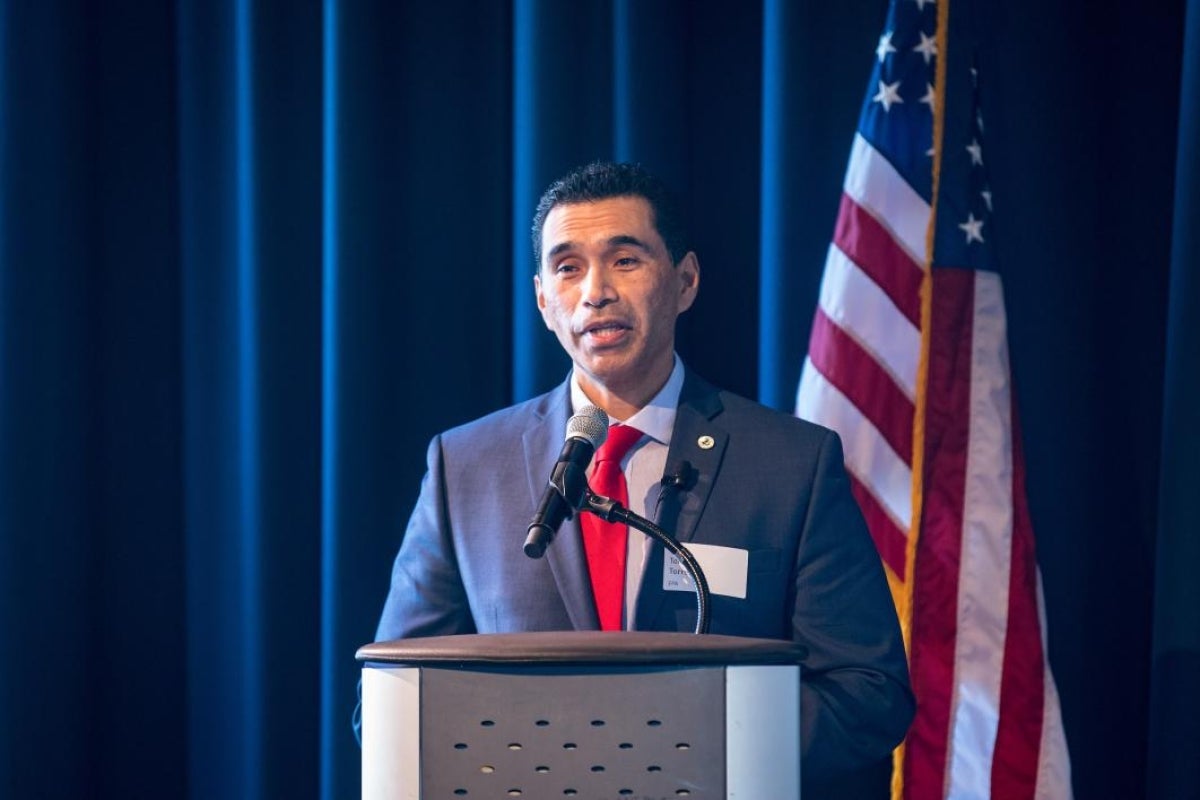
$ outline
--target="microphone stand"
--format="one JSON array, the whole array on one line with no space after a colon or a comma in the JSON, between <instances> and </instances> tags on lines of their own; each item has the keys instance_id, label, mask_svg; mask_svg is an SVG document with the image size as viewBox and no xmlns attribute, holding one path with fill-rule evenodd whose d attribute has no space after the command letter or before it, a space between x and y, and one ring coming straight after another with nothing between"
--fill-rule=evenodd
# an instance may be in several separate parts
<instances>
[{"instance_id":1,"label":"microphone stand","mask_svg":"<svg viewBox=\"0 0 1200 800\"><path fill-rule=\"evenodd\" d=\"M585 484L582 501L578 506L579 510L589 512L608 522L619 522L630 526L646 534L661 544L678 559L687 571L695 589L697 605L697 619L694 634L708 633L711 618L710 599L710 590L703 572L695 557L670 534L649 520L638 515L614 500L594 493Z\"/></svg>"}]
</instances>

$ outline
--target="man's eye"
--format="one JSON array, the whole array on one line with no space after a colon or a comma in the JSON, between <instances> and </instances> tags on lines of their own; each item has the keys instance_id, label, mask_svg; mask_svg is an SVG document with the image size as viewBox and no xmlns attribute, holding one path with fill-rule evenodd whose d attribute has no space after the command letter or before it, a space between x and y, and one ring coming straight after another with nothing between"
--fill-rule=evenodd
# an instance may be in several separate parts
<instances>
[{"instance_id":1,"label":"man's eye","mask_svg":"<svg viewBox=\"0 0 1200 800\"><path fill-rule=\"evenodd\" d=\"M560 263L555 267L555 272L559 274L567 274L572 273L578 270L578 266L573 263Z\"/></svg>"},{"instance_id":2,"label":"man's eye","mask_svg":"<svg viewBox=\"0 0 1200 800\"><path fill-rule=\"evenodd\" d=\"M636 266L640 263L640 259L630 256L620 258L616 262L617 267L623 267L627 268Z\"/></svg>"}]
</instances>

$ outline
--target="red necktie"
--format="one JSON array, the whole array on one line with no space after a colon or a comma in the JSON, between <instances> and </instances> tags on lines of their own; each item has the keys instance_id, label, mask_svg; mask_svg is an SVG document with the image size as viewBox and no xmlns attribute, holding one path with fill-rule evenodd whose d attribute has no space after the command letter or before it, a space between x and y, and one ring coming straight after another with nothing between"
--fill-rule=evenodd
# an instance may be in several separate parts
<instances>
[{"instance_id":1,"label":"red necktie","mask_svg":"<svg viewBox=\"0 0 1200 800\"><path fill-rule=\"evenodd\" d=\"M628 529L626 525L606 522L591 513L581 515L581 524L594 596L602 630L621 630L626 567ZM642 432L629 426L615 425L609 428L608 437L596 454L591 486L595 493L608 497L628 508L628 494L626 481L621 468L621 461L632 446L642 438Z\"/></svg>"}]
</instances>

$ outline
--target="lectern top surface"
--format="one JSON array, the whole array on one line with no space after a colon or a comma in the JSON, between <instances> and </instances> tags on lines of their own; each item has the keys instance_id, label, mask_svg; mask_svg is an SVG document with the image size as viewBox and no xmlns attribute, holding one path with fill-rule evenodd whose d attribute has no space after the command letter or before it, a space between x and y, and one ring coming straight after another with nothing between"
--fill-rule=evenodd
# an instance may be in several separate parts
<instances>
[{"instance_id":1,"label":"lectern top surface","mask_svg":"<svg viewBox=\"0 0 1200 800\"><path fill-rule=\"evenodd\" d=\"M398 664L580 664L635 665L652 664L697 665L798 664L805 654L804 646L788 641L708 634L702 635L673 632L640 632L555 631L516 633L459 635L407 639L369 644L360 648L356 655L359 661Z\"/></svg>"}]
</instances>

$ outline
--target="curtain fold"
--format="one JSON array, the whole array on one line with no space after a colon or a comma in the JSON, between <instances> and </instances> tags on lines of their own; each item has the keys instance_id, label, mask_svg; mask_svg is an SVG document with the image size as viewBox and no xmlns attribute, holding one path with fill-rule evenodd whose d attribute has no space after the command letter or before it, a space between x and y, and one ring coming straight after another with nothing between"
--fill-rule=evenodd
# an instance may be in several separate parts
<instances>
[{"instance_id":1,"label":"curtain fold","mask_svg":"<svg viewBox=\"0 0 1200 800\"><path fill-rule=\"evenodd\" d=\"M150 5L0 0L0 796L347 798L359 794L359 752L351 733L359 645L371 640L432 435L559 383L569 364L535 309L529 228L535 202L547 183L575 165L609 157L643 162L681 192L702 270L700 298L679 324L683 360L712 381L781 409L791 409L847 154L885 2L836 4L513 0L504 3L227 0ZM1184 16L1181 0L1161 0L1126 42L1126 22L1083 8L1050 7L1036 27L988 0L989 153L1005 235L1012 336L1055 663L1079 795L1158 783L1188 662L1170 660L1194 638L1196 613L1179 611L1196 511L1184 501L1193 467L1194 284L1194 102L1196 0L1189 0L1187 45L1173 39ZM1130 76L1080 90L1082 70L1104 42L1122 44ZM1134 736L1153 729L1149 766L1103 731L1106 713ZM1107 115L1114 103L1138 107L1137 119L1112 115L1080 145L1079 120ZM1158 536L1162 565L1155 579L1122 554L1132 547L1148 561ZM1140 646L1156 590L1156 650ZM1154 234L1174 210L1176 247ZM1157 711L1145 687L1122 676L1152 673ZM1124 686L1106 710L1086 699ZM1120 507L1107 503L1119 483L1132 494ZM1114 378L1113 353L1137 364ZM1181 93L1177 67L1182 55L1191 70ZM1112 658L1116 639L1134 650ZM1169 335L1164 382L1160 343Z\"/></svg>"},{"instance_id":2,"label":"curtain fold","mask_svg":"<svg viewBox=\"0 0 1200 800\"><path fill-rule=\"evenodd\" d=\"M196 796L266 797L305 794L317 783L317 762L289 758L301 741L318 739L318 717L295 698L318 695L320 360L320 104L310 87L320 85L320 64L307 57L318 50L320 16L312 6L235 2L179 4L179 267L182 283L183 478L187 589L188 789Z\"/></svg>"},{"instance_id":3,"label":"curtain fold","mask_svg":"<svg viewBox=\"0 0 1200 800\"><path fill-rule=\"evenodd\" d=\"M681 0L671 0L650 4L629 0L615 0L612 5L612 111L608 124L611 130L611 146L608 151L612 160L640 162L685 196L688 188L688 163L691 147L687 129L690 101L688 93L690 70L700 57L692 48L687 34L692 23L687 4Z\"/></svg>"},{"instance_id":4,"label":"curtain fold","mask_svg":"<svg viewBox=\"0 0 1200 800\"><path fill-rule=\"evenodd\" d=\"M536 308L532 279L535 265L530 236L531 213L546 186L574 166L607 156L612 150L612 16L607 2L587 0L569 5L551 0L514 0L512 12L512 162L511 233L512 382L514 399L526 399L562 380L570 363L542 323Z\"/></svg>"},{"instance_id":5,"label":"curtain fold","mask_svg":"<svg viewBox=\"0 0 1200 800\"><path fill-rule=\"evenodd\" d=\"M100 794L145 794L148 786L183 789L184 760L180 751L163 752L159 760L138 770L131 765L145 731L176 727L183 718L183 696L164 693L153 706L142 703L132 675L144 668L146 649L163 655L162 670L177 675L183 646L180 540L157 532L179 528L178 409L174 352L179 340L164 323L177 317L177 276L160 268L163 249L170 248L174 197L169 181L172 161L160 114L171 106L167 52L169 14L146 14L139 20L156 43L132 54L89 36L96 19L50 4L6 4L0 8L0 196L4 210L0 240L0 573L0 794L67 797L90 785ZM121 82L122 98L98 118L96 96ZM103 26L119 37L131 20L115 13ZM131 397L124 388L133 382L141 389ZM136 224L121 206L142 216Z\"/></svg>"},{"instance_id":6,"label":"curtain fold","mask_svg":"<svg viewBox=\"0 0 1200 800\"><path fill-rule=\"evenodd\" d=\"M321 257L321 317L309 319L324 343L310 355L321 371L320 519L321 523L321 795L328 798L357 796L360 755L350 728L359 668L353 657L356 648L373 640L394 557L424 469L425 448L434 433L508 403L511 391L510 190L510 17L504 5L451 0L443 3L363 4L328 1L324 6L323 82L324 114L324 184L313 199L324 197L324 220L313 225L325 237L311 252ZM316 654L315 624L309 652Z\"/></svg>"},{"instance_id":7,"label":"curtain fold","mask_svg":"<svg viewBox=\"0 0 1200 800\"><path fill-rule=\"evenodd\" d=\"M0 636L4 637L0 662L0 706L5 775L0 776L0 787L31 785L37 778L37 753L53 744L62 750L64 769L46 777L45 787L61 796L89 772L89 730L95 716L81 677L97 666L90 649L93 628L86 607L87 591L97 575L89 567L95 552L90 537L88 485L95 466L75 444L91 436L85 349L89 340L88 275L82 260L88 243L86 137L80 127L87 100L77 78L85 64L82 26L54 7L5 7L2 21L3 89L3 231L0 286L0 409L0 570ZM57 651L64 665L60 681L52 680L28 654ZM77 720L57 737L36 723L43 716ZM47 67L17 80L15 67L42 57ZM19 114L28 121L20 126L12 124ZM36 615L24 613L27 606L39 609Z\"/></svg>"},{"instance_id":8,"label":"curtain fold","mask_svg":"<svg viewBox=\"0 0 1200 800\"><path fill-rule=\"evenodd\" d=\"M823 5L768 0L764 3L763 40L759 239L761 246L758 288L758 400L772 407L789 411L795 407L797 387L814 309L799 307L794 298L816 298L821 271L797 267L823 263L834 223L847 154L867 73L862 58L838 57L852 52L869 53L879 27L879 3L857 2L857 15Z\"/></svg>"},{"instance_id":9,"label":"curtain fold","mask_svg":"<svg viewBox=\"0 0 1200 800\"><path fill-rule=\"evenodd\" d=\"M1151 668L1148 750L1148 798L1200 798L1200 765L1187 754L1200 752L1200 618L1194 611L1200 607L1200 593L1194 572L1200 564L1200 505L1195 488L1200 484L1200 368L1200 236L1195 225L1200 212L1200 1L1187 1L1176 163L1169 298L1166 311L1166 359L1163 400L1162 451L1154 608L1154 633Z\"/></svg>"}]
</instances>

